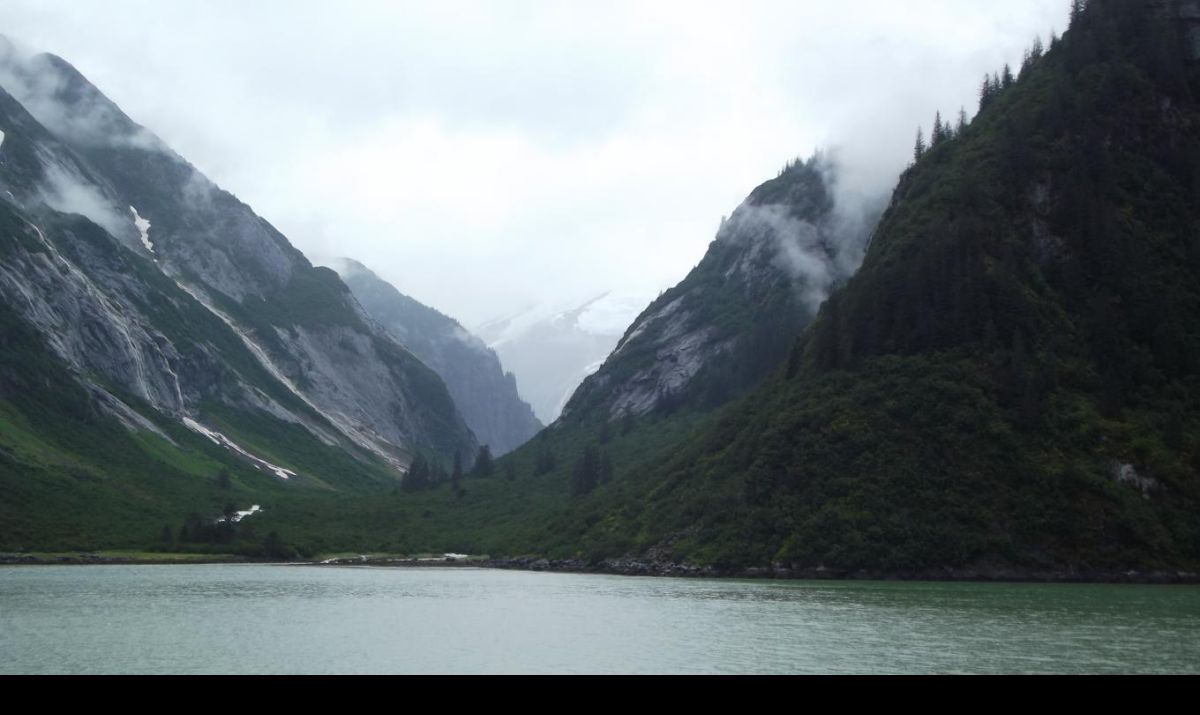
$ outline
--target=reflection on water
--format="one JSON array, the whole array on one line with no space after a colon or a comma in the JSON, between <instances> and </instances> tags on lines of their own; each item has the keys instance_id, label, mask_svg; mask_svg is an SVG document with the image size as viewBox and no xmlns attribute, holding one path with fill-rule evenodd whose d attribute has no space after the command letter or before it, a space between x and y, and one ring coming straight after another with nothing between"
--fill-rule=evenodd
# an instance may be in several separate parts
<instances>
[{"instance_id":1,"label":"reflection on water","mask_svg":"<svg viewBox=\"0 0 1200 715\"><path fill-rule=\"evenodd\" d=\"M319 568L247 565L0 568L0 673L184 672L189 673L627 672L720 673L954 672L1200 672L1200 587L984 584L700 581L457 569Z\"/></svg>"}]
</instances>

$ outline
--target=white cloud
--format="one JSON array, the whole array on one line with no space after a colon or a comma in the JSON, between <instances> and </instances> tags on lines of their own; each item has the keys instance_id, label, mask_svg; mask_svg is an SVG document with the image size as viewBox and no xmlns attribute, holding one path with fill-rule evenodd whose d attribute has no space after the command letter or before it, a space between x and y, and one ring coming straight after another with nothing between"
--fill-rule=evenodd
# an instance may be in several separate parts
<instances>
[{"instance_id":1,"label":"white cloud","mask_svg":"<svg viewBox=\"0 0 1200 715\"><path fill-rule=\"evenodd\" d=\"M7 0L0 8L0 26L16 40L63 55L135 118L277 225L302 249L314 254L353 255L406 292L472 325L549 297L568 302L608 290L654 292L677 281L699 260L725 214L788 159L832 143L839 148L845 190L884 187L907 159L916 125L973 105L979 77L1007 61L1016 63L1034 35L1065 24L1066 0L952 0L816 2L356 2L337 5L311 0L182 0L170 3L141 0Z\"/></svg>"}]
</instances>

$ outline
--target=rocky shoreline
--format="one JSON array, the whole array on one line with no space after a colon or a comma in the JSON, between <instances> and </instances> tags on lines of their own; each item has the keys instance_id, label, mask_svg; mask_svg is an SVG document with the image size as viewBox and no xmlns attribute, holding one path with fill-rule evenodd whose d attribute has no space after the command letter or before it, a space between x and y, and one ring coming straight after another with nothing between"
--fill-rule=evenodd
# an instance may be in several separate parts
<instances>
[{"instance_id":1,"label":"rocky shoreline","mask_svg":"<svg viewBox=\"0 0 1200 715\"><path fill-rule=\"evenodd\" d=\"M377 559L361 558L325 561L320 565L353 565L383 567L485 568L503 570L673 578L722 578L768 580L997 582L1200 585L1200 574L1188 572L1039 571L1007 568L972 569L947 569L915 571L883 572L864 570L853 571L819 568L797 568L781 564L770 567L722 568L692 564L631 559L610 559L598 562L590 562L578 559L560 560L530 557L506 559L472 559L468 558L420 559L391 558Z\"/></svg>"},{"instance_id":2,"label":"rocky shoreline","mask_svg":"<svg viewBox=\"0 0 1200 715\"><path fill-rule=\"evenodd\" d=\"M1050 571L1026 570L1006 567L920 570L887 572L864 570L851 571L823 568L799 568L785 564L777 564L767 567L723 568L683 563L622 558L591 562L580 559L563 560L534 557L494 559L453 556L426 558L396 557L375 557L362 555L317 561L295 561L286 563L299 566L349 566L411 568L480 568L518 571L674 578L822 581L893 581L1134 584L1169 585L1200 585L1200 574L1180 571ZM51 555L0 553L0 565L185 565L255 563L251 560L217 556L186 558L164 554L162 558L88 553Z\"/></svg>"}]
</instances>

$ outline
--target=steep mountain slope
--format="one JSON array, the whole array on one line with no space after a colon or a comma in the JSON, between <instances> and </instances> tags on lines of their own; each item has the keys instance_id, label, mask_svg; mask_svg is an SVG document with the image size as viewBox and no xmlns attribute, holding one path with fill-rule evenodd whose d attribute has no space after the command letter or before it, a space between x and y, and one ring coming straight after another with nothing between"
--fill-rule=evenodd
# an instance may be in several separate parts
<instances>
[{"instance_id":1,"label":"steep mountain slope","mask_svg":"<svg viewBox=\"0 0 1200 715\"><path fill-rule=\"evenodd\" d=\"M701 263L678 285L662 295L639 316L600 370L584 382L565 408L564 419L599 410L611 420L625 415L642 416L661 406L673 409L684 403L704 408L717 407L759 381L785 360L795 335L810 321L834 284L855 269L874 220L837 212L833 194L834 168L819 155L806 162L790 163L778 177L758 187L724 223Z\"/></svg>"},{"instance_id":2,"label":"steep mountain slope","mask_svg":"<svg viewBox=\"0 0 1200 715\"><path fill-rule=\"evenodd\" d=\"M315 269L260 217L208 181L125 116L62 60L48 56L25 59L0 42L0 254L0 293L5 307L4 388L0 395L0 446L13 468L5 473L5 538L65 539L87 521L95 534L128 534L121 510L151 515L179 515L220 471L233 472L233 486L273 489L271 479L318 487L355 490L393 481L417 451L446 461L477 446L440 379L371 322L333 271ZM54 510L85 495L98 507L78 522L55 522ZM72 486L71 474L99 475L100 486ZM152 479L155 473L192 477L191 483Z\"/></svg>"},{"instance_id":3,"label":"steep mountain slope","mask_svg":"<svg viewBox=\"0 0 1200 715\"><path fill-rule=\"evenodd\" d=\"M597 492L582 542L603 544L610 555L624 550L717 564L921 574L1042 572L1115 574L1130 570L1195 570L1200 563L1200 172L1200 78L1194 2L1093 0L1078 4L1070 31L1044 54L1036 46L1019 79L988 78L981 114L959 136L947 131L902 179L858 274L828 301L793 353L787 370L733 409L675 459L625 482L627 501L616 509Z\"/></svg>"},{"instance_id":4,"label":"steep mountain slope","mask_svg":"<svg viewBox=\"0 0 1200 715\"><path fill-rule=\"evenodd\" d=\"M329 265L338 273L368 314L443 379L461 414L480 442L489 446L495 456L506 454L530 439L542 428L529 405L521 401L514 376L505 373L496 354L477 337L469 333L456 321L403 294L360 263L349 259L334 259Z\"/></svg>"},{"instance_id":5,"label":"steep mountain slope","mask_svg":"<svg viewBox=\"0 0 1200 715\"><path fill-rule=\"evenodd\" d=\"M433 449L444 455L472 447L473 440L435 376L410 355L375 331L347 289L330 270L314 268L285 238L233 196L221 190L127 116L65 61L47 54L23 60L10 51L3 85L91 171L82 177L65 169L66 177L49 176L63 185L61 207L80 209L134 249L150 253L164 273L233 326L270 371L362 447L403 465L408 445ZM148 229L141 239L134 221ZM97 192L95 176L104 177Z\"/></svg>"}]
</instances>

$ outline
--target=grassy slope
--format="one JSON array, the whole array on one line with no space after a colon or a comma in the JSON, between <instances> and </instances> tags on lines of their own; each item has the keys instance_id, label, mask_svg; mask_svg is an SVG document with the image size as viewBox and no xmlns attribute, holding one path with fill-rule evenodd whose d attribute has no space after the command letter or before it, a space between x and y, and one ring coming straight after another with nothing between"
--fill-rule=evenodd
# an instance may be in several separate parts
<instances>
[{"instance_id":1,"label":"grassy slope","mask_svg":"<svg viewBox=\"0 0 1200 715\"><path fill-rule=\"evenodd\" d=\"M262 516L259 528L279 531L285 540L315 553L349 549L395 553L452 552L473 554L574 556L581 553L597 556L623 553L632 540L623 535L614 543L596 543L588 531L612 510L638 503L644 486L635 476L662 459L713 418L711 413L680 412L670 416L648 418L625 436L616 427L604 449L612 460L615 477L611 484L582 497L571 496L571 473L587 445L599 445L599 425L593 422L550 431L499 461L492 477L464 477L461 496L449 482L415 495L392 488L389 492L358 496L309 494ZM556 467L539 475L536 467L538 458L545 450L554 454ZM505 475L510 464L515 477L511 480Z\"/></svg>"}]
</instances>

